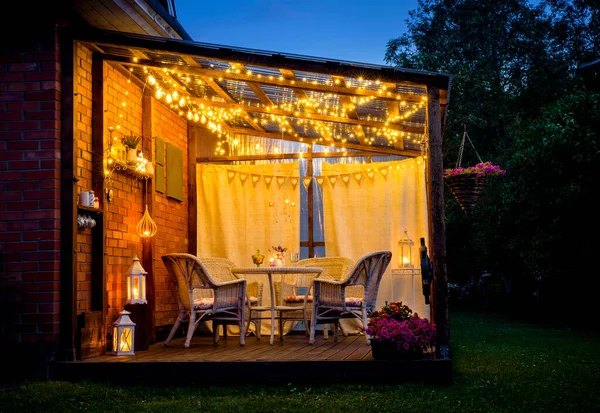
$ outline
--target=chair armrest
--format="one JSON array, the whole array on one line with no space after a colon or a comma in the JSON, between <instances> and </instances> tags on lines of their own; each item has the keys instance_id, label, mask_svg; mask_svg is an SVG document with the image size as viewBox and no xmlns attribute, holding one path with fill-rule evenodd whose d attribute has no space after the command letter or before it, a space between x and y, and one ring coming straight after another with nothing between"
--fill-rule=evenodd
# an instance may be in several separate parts
<instances>
[{"instance_id":1,"label":"chair armrest","mask_svg":"<svg viewBox=\"0 0 600 413\"><path fill-rule=\"evenodd\" d=\"M246 300L246 280L242 279L243 280L237 280L225 282L215 283L214 290L214 302L213 309L217 310L221 308L229 308L234 307L243 308Z\"/></svg>"},{"instance_id":2,"label":"chair armrest","mask_svg":"<svg viewBox=\"0 0 600 413\"><path fill-rule=\"evenodd\" d=\"M343 294L345 287L341 282L333 280L327 280L315 279L313 282L313 295L314 305L322 305L339 307L344 306L344 298Z\"/></svg>"}]
</instances>

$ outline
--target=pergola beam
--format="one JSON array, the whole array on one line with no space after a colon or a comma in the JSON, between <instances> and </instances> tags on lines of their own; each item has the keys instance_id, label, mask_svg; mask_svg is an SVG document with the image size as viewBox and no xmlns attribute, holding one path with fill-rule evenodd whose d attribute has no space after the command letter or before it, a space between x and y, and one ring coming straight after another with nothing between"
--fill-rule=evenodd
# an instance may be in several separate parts
<instances>
[{"instance_id":1,"label":"pergola beam","mask_svg":"<svg viewBox=\"0 0 600 413\"><path fill-rule=\"evenodd\" d=\"M153 67L161 70L166 69L177 73L196 76L205 76L220 79L236 80L248 83L255 83L301 90L310 90L319 92L353 96L371 96L380 99L398 101L405 101L408 103L420 103L424 101L425 96L418 95L390 93L390 94L368 89L342 87L335 85L314 84L309 82L281 79L278 77L261 76L242 73L230 72L191 66L171 65L169 67L164 64L150 60L145 60L141 59L136 62L132 62L130 58L119 56L107 55L104 57L108 60L122 63L127 65L141 68L146 67Z\"/></svg>"},{"instance_id":2,"label":"pergola beam","mask_svg":"<svg viewBox=\"0 0 600 413\"><path fill-rule=\"evenodd\" d=\"M360 120L354 104L352 102L349 96L345 95L340 95L340 100L348 115L352 119ZM362 125L353 125L352 127L355 135L361 144L366 144L366 133ZM339 76L332 76L332 79L342 84L342 86L347 87L346 81L345 77Z\"/></svg>"},{"instance_id":3,"label":"pergola beam","mask_svg":"<svg viewBox=\"0 0 600 413\"><path fill-rule=\"evenodd\" d=\"M197 163L223 163L233 161L245 161L268 160L297 159L302 159L306 158L306 153L302 152L300 153L270 154L250 155L239 155L200 157L195 158ZM353 151L349 152L312 152L312 158L339 158L376 156L381 154L377 153L366 151Z\"/></svg>"}]
</instances>

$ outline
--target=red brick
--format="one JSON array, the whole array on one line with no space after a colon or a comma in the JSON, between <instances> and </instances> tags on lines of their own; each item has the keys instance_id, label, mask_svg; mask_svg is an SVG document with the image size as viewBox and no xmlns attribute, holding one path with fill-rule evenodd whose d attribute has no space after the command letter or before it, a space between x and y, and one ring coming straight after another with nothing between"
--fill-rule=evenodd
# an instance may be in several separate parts
<instances>
[{"instance_id":1,"label":"red brick","mask_svg":"<svg viewBox=\"0 0 600 413\"><path fill-rule=\"evenodd\" d=\"M26 221L24 221L22 222L9 223L7 227L8 231L32 231L37 230L41 227L39 222L31 221L24 222Z\"/></svg>"},{"instance_id":2,"label":"red brick","mask_svg":"<svg viewBox=\"0 0 600 413\"><path fill-rule=\"evenodd\" d=\"M60 121L56 120L53 121L49 120L43 120L40 122L42 130L43 129L60 129Z\"/></svg>"},{"instance_id":3,"label":"red brick","mask_svg":"<svg viewBox=\"0 0 600 413\"><path fill-rule=\"evenodd\" d=\"M10 181L21 180L23 175L21 172L18 172L11 171L7 172L0 172L0 181Z\"/></svg>"},{"instance_id":4,"label":"red brick","mask_svg":"<svg viewBox=\"0 0 600 413\"><path fill-rule=\"evenodd\" d=\"M52 120L58 118L58 112L56 111L37 111L33 112L25 112L25 119L28 120Z\"/></svg>"},{"instance_id":5,"label":"red brick","mask_svg":"<svg viewBox=\"0 0 600 413\"><path fill-rule=\"evenodd\" d=\"M19 191L3 191L1 192L0 193L0 201L21 201L22 199L22 193Z\"/></svg>"},{"instance_id":6,"label":"red brick","mask_svg":"<svg viewBox=\"0 0 600 413\"><path fill-rule=\"evenodd\" d=\"M52 140L45 140L40 142L40 149L60 149L60 142L58 139L59 135L59 131L51 131L53 132L55 136L50 139Z\"/></svg>"},{"instance_id":7,"label":"red brick","mask_svg":"<svg viewBox=\"0 0 600 413\"><path fill-rule=\"evenodd\" d=\"M49 52L35 53L29 53L25 55L25 61L31 62L48 61L54 61L58 59L58 55L56 52L48 51Z\"/></svg>"},{"instance_id":8,"label":"red brick","mask_svg":"<svg viewBox=\"0 0 600 413\"><path fill-rule=\"evenodd\" d=\"M21 112L0 112L0 121L18 121L23 120L23 113Z\"/></svg>"},{"instance_id":9,"label":"red brick","mask_svg":"<svg viewBox=\"0 0 600 413\"><path fill-rule=\"evenodd\" d=\"M27 92L24 96L25 100L30 101L56 100L60 100L60 92L56 91L42 91L40 92Z\"/></svg>"},{"instance_id":10,"label":"red brick","mask_svg":"<svg viewBox=\"0 0 600 413\"><path fill-rule=\"evenodd\" d=\"M7 292L18 293L35 293L39 291L39 287L38 283L9 283L5 285L5 289Z\"/></svg>"},{"instance_id":11,"label":"red brick","mask_svg":"<svg viewBox=\"0 0 600 413\"><path fill-rule=\"evenodd\" d=\"M27 232L23 233L23 238L25 241L42 240L51 240L58 239L60 235L58 231L37 231L33 232Z\"/></svg>"},{"instance_id":12,"label":"red brick","mask_svg":"<svg viewBox=\"0 0 600 413\"><path fill-rule=\"evenodd\" d=\"M28 180L35 180L48 179L52 178L59 179L60 177L60 170L51 170L49 171L36 171L24 172L23 175L23 179L27 181ZM2 173L1 172L0 175L0 179L2 175Z\"/></svg>"},{"instance_id":13,"label":"red brick","mask_svg":"<svg viewBox=\"0 0 600 413\"><path fill-rule=\"evenodd\" d=\"M60 260L60 254L58 251L54 252L48 251L44 251L42 252L38 252L34 253L28 252L23 253L23 259L26 260L36 260L36 259L44 261L55 260Z\"/></svg>"},{"instance_id":14,"label":"red brick","mask_svg":"<svg viewBox=\"0 0 600 413\"><path fill-rule=\"evenodd\" d=\"M23 100L23 94L21 93L0 93L0 102L18 102Z\"/></svg>"},{"instance_id":15,"label":"red brick","mask_svg":"<svg viewBox=\"0 0 600 413\"><path fill-rule=\"evenodd\" d=\"M45 291L59 291L60 289L60 282L47 282L45 283L40 283L38 284L39 290L40 292Z\"/></svg>"},{"instance_id":16,"label":"red brick","mask_svg":"<svg viewBox=\"0 0 600 413\"><path fill-rule=\"evenodd\" d=\"M30 251L37 250L38 248L38 243L36 242L12 242L14 243L7 244L6 249L8 251Z\"/></svg>"},{"instance_id":17,"label":"red brick","mask_svg":"<svg viewBox=\"0 0 600 413\"><path fill-rule=\"evenodd\" d=\"M47 304L40 304L38 305L40 314L41 313L59 313L60 309L60 304L58 303L51 303Z\"/></svg>"},{"instance_id":18,"label":"red brick","mask_svg":"<svg viewBox=\"0 0 600 413\"><path fill-rule=\"evenodd\" d=\"M24 136L25 139L58 139L59 135L59 131L57 130L36 130L32 131L25 131Z\"/></svg>"},{"instance_id":19,"label":"red brick","mask_svg":"<svg viewBox=\"0 0 600 413\"><path fill-rule=\"evenodd\" d=\"M6 150L1 152L0 153L0 161L4 161L21 160L23 159L24 152L20 151L14 151Z\"/></svg>"},{"instance_id":20,"label":"red brick","mask_svg":"<svg viewBox=\"0 0 600 413\"><path fill-rule=\"evenodd\" d=\"M44 90L61 90L61 86L59 82L57 81L42 81L41 84L41 89Z\"/></svg>"},{"instance_id":21,"label":"red brick","mask_svg":"<svg viewBox=\"0 0 600 413\"><path fill-rule=\"evenodd\" d=\"M37 150L39 146L38 142L26 141L12 141L8 143L8 150L23 151L32 151Z\"/></svg>"},{"instance_id":22,"label":"red brick","mask_svg":"<svg viewBox=\"0 0 600 413\"><path fill-rule=\"evenodd\" d=\"M15 140L22 139L23 135L24 134L20 131L14 131L8 132L0 131L0 139L11 140Z\"/></svg>"},{"instance_id":23,"label":"red brick","mask_svg":"<svg viewBox=\"0 0 600 413\"><path fill-rule=\"evenodd\" d=\"M40 102L40 109L43 110L60 110L60 102L56 101L43 101L45 102Z\"/></svg>"},{"instance_id":24,"label":"red brick","mask_svg":"<svg viewBox=\"0 0 600 413\"><path fill-rule=\"evenodd\" d=\"M21 121L19 122L8 122L7 125L7 129L10 130L19 130L36 129L40 129L40 126L39 122L35 121Z\"/></svg>"},{"instance_id":25,"label":"red brick","mask_svg":"<svg viewBox=\"0 0 600 413\"><path fill-rule=\"evenodd\" d=\"M61 166L61 162L57 159L52 159L54 160L42 160L40 161L40 165L42 169L49 169L60 170Z\"/></svg>"},{"instance_id":26,"label":"red brick","mask_svg":"<svg viewBox=\"0 0 600 413\"><path fill-rule=\"evenodd\" d=\"M24 170L39 169L40 167L40 161L11 161L9 165L9 169L16 170Z\"/></svg>"},{"instance_id":27,"label":"red brick","mask_svg":"<svg viewBox=\"0 0 600 413\"><path fill-rule=\"evenodd\" d=\"M22 333L33 333L37 332L37 328L36 324L17 324L14 326L17 332Z\"/></svg>"},{"instance_id":28,"label":"red brick","mask_svg":"<svg viewBox=\"0 0 600 413\"><path fill-rule=\"evenodd\" d=\"M7 110L12 111L25 111L38 110L39 108L40 103L36 102L19 102L17 103L7 103Z\"/></svg>"},{"instance_id":29,"label":"red brick","mask_svg":"<svg viewBox=\"0 0 600 413\"><path fill-rule=\"evenodd\" d=\"M39 263L39 267L40 271L59 271L60 269L60 262L55 262L49 261L51 262L41 262Z\"/></svg>"},{"instance_id":30,"label":"red brick","mask_svg":"<svg viewBox=\"0 0 600 413\"><path fill-rule=\"evenodd\" d=\"M47 333L51 333L59 330L59 323L46 323L44 324L38 324L38 331L40 332Z\"/></svg>"},{"instance_id":31,"label":"red brick","mask_svg":"<svg viewBox=\"0 0 600 413\"><path fill-rule=\"evenodd\" d=\"M41 200L39 203L39 207L43 209L60 209L60 202L57 198L52 200Z\"/></svg>"},{"instance_id":32,"label":"red brick","mask_svg":"<svg viewBox=\"0 0 600 413\"><path fill-rule=\"evenodd\" d=\"M22 241L22 233L18 232L6 232L2 234L2 241L7 242L15 242ZM9 268L8 266L9 270L10 272L10 266Z\"/></svg>"},{"instance_id":33,"label":"red brick","mask_svg":"<svg viewBox=\"0 0 600 413\"><path fill-rule=\"evenodd\" d=\"M39 202L37 201L21 201L17 202L10 202L6 205L8 205L8 210L11 211L18 211L31 210L38 209L39 207Z\"/></svg>"},{"instance_id":34,"label":"red brick","mask_svg":"<svg viewBox=\"0 0 600 413\"><path fill-rule=\"evenodd\" d=\"M23 281L35 283L41 281L55 281L60 279L58 272L43 272L38 272L25 273L23 276ZM41 265L43 263L40 263L40 267Z\"/></svg>"},{"instance_id":35,"label":"red brick","mask_svg":"<svg viewBox=\"0 0 600 413\"><path fill-rule=\"evenodd\" d=\"M0 221L13 221L22 220L24 215L20 212L0 212Z\"/></svg>"},{"instance_id":36,"label":"red brick","mask_svg":"<svg viewBox=\"0 0 600 413\"><path fill-rule=\"evenodd\" d=\"M58 241L58 236L56 239L49 241L40 241L39 244L39 250L41 251L45 251L60 250L60 241Z\"/></svg>"},{"instance_id":37,"label":"red brick","mask_svg":"<svg viewBox=\"0 0 600 413\"><path fill-rule=\"evenodd\" d=\"M59 296L58 292L44 292L42 293L31 293L23 294L22 297L23 302L49 302L58 301Z\"/></svg>"},{"instance_id":38,"label":"red brick","mask_svg":"<svg viewBox=\"0 0 600 413\"><path fill-rule=\"evenodd\" d=\"M0 82L21 82L25 79L23 73L1 73L0 76Z\"/></svg>"},{"instance_id":39,"label":"red brick","mask_svg":"<svg viewBox=\"0 0 600 413\"><path fill-rule=\"evenodd\" d=\"M25 155L25 159L47 159L51 158L55 159L60 158L60 151L56 150L39 150L35 151L28 151Z\"/></svg>"},{"instance_id":40,"label":"red brick","mask_svg":"<svg viewBox=\"0 0 600 413\"><path fill-rule=\"evenodd\" d=\"M60 181L55 179L47 179L49 180L44 180L39 182L39 188L42 189L59 189L60 187Z\"/></svg>"},{"instance_id":41,"label":"red brick","mask_svg":"<svg viewBox=\"0 0 600 413\"><path fill-rule=\"evenodd\" d=\"M6 62L4 63L13 62L21 62L25 59L22 53L3 53L5 54L0 54L0 62Z\"/></svg>"},{"instance_id":42,"label":"red brick","mask_svg":"<svg viewBox=\"0 0 600 413\"><path fill-rule=\"evenodd\" d=\"M33 71L37 70L38 66L37 63L12 63L10 64L9 64L8 68L10 72L16 72Z\"/></svg>"},{"instance_id":43,"label":"red brick","mask_svg":"<svg viewBox=\"0 0 600 413\"><path fill-rule=\"evenodd\" d=\"M11 92L28 91L37 91L41 90L41 86L40 82L24 82L22 83L12 83L8 84L7 89L7 91Z\"/></svg>"},{"instance_id":44,"label":"red brick","mask_svg":"<svg viewBox=\"0 0 600 413\"><path fill-rule=\"evenodd\" d=\"M52 72L29 72L25 73L24 80L27 81L54 81L59 80L60 77L58 72L54 71L50 71Z\"/></svg>"},{"instance_id":45,"label":"red brick","mask_svg":"<svg viewBox=\"0 0 600 413\"><path fill-rule=\"evenodd\" d=\"M60 212L57 210L47 210L45 211L41 210L39 211L27 211L23 212L23 219L27 220L44 219L60 219Z\"/></svg>"},{"instance_id":46,"label":"red brick","mask_svg":"<svg viewBox=\"0 0 600 413\"><path fill-rule=\"evenodd\" d=\"M24 182L20 181L18 182L11 182L7 184L7 190L10 191L17 191L36 190L40 187L37 181L29 182Z\"/></svg>"},{"instance_id":47,"label":"red brick","mask_svg":"<svg viewBox=\"0 0 600 413\"><path fill-rule=\"evenodd\" d=\"M38 270L38 263L36 262L10 262L12 263L7 263L7 269L10 271L15 272L36 271Z\"/></svg>"}]
</instances>

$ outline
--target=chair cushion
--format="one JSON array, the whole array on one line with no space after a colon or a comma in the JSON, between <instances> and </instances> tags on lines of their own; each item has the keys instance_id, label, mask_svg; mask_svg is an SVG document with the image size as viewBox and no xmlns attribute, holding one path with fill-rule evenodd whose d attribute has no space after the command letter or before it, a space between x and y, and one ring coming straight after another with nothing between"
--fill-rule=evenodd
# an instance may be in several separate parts
<instances>
[{"instance_id":1,"label":"chair cushion","mask_svg":"<svg viewBox=\"0 0 600 413\"><path fill-rule=\"evenodd\" d=\"M361 307L363 302L363 299L358 297L346 297L345 301L345 305L351 307Z\"/></svg>"},{"instance_id":2,"label":"chair cushion","mask_svg":"<svg viewBox=\"0 0 600 413\"><path fill-rule=\"evenodd\" d=\"M213 308L214 298L200 298L194 300L194 309L197 310L207 310Z\"/></svg>"},{"instance_id":3,"label":"chair cushion","mask_svg":"<svg viewBox=\"0 0 600 413\"><path fill-rule=\"evenodd\" d=\"M306 296L302 295L291 295L289 296L284 297L284 302L289 303L303 303ZM307 299L308 302L312 302L313 298L310 294Z\"/></svg>"},{"instance_id":4,"label":"chair cushion","mask_svg":"<svg viewBox=\"0 0 600 413\"><path fill-rule=\"evenodd\" d=\"M257 297L255 297L251 296L247 298L250 300L250 304L253 305L258 304L258 300L259 301Z\"/></svg>"}]
</instances>

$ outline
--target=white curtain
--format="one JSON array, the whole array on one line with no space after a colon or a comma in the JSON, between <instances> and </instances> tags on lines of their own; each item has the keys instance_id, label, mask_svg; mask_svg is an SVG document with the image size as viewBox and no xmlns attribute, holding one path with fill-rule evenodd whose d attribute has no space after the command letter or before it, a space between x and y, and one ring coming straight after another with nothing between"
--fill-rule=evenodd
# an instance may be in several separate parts
<instances>
[{"instance_id":1,"label":"white curtain","mask_svg":"<svg viewBox=\"0 0 600 413\"><path fill-rule=\"evenodd\" d=\"M288 252L298 252L300 236L300 193L299 162L252 165L227 165L199 164L197 168L197 201L198 216L197 257L218 257L227 258L240 267L250 267L254 265L251 256L259 250L266 256L264 266L270 265L268 260L272 253L271 247L279 245L286 248ZM270 302L267 278L258 276L247 281L261 281L264 286L263 297L266 305ZM263 319L261 333L268 334L270 330L270 323Z\"/></svg>"},{"instance_id":2,"label":"white curtain","mask_svg":"<svg viewBox=\"0 0 600 413\"><path fill-rule=\"evenodd\" d=\"M327 256L345 256L355 260L366 253L376 250L392 250L392 261L381 282L376 307L384 306L385 301L398 300L398 287L394 291L395 298L391 296L391 270L398 267L398 242L407 230L410 238L414 241L413 258L416 267L419 267L419 241L422 236L428 246L428 225L425 171L425 163L422 157L398 161L363 164L331 164L323 163L321 183L323 190L324 228ZM420 303L404 302L411 307L420 307Z\"/></svg>"}]
</instances>

